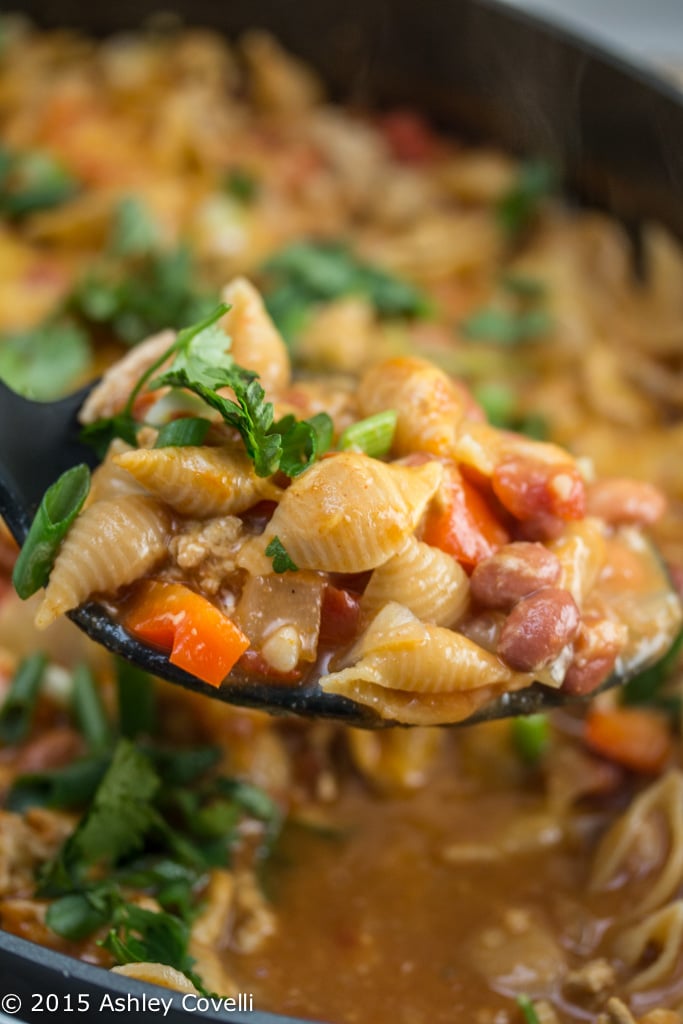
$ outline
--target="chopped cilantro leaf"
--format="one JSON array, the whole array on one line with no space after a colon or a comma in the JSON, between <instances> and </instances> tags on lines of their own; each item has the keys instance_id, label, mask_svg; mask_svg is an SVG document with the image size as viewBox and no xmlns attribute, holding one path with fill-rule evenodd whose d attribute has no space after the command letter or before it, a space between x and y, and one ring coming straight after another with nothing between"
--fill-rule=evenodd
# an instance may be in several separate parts
<instances>
[{"instance_id":1,"label":"chopped cilantro leaf","mask_svg":"<svg viewBox=\"0 0 683 1024\"><path fill-rule=\"evenodd\" d=\"M294 572L298 571L298 568L289 555L277 535L270 541L265 550L266 557L272 558L272 562L275 573Z\"/></svg>"},{"instance_id":2,"label":"chopped cilantro leaf","mask_svg":"<svg viewBox=\"0 0 683 1024\"><path fill-rule=\"evenodd\" d=\"M92 357L87 334L75 324L67 320L44 323L33 328L0 336L0 377L15 391L38 400L48 400L56 398L74 388L80 380L86 377L91 366Z\"/></svg>"},{"instance_id":3,"label":"chopped cilantro leaf","mask_svg":"<svg viewBox=\"0 0 683 1024\"><path fill-rule=\"evenodd\" d=\"M90 325L106 325L121 342L132 345L150 334L172 325L182 327L204 317L216 304L216 296L198 287L195 280L196 273L190 251L182 246L168 251L150 251L139 257L131 267L118 264L97 266L76 285L70 300L70 308Z\"/></svg>"},{"instance_id":4,"label":"chopped cilantro leaf","mask_svg":"<svg viewBox=\"0 0 683 1024\"><path fill-rule=\"evenodd\" d=\"M551 330L553 322L549 313L543 309L534 309L529 311L515 312L491 307L483 309L473 314L460 324L460 328L465 337L474 341L479 341L508 346L512 346L539 340Z\"/></svg>"},{"instance_id":5,"label":"chopped cilantro leaf","mask_svg":"<svg viewBox=\"0 0 683 1024\"><path fill-rule=\"evenodd\" d=\"M33 213L60 205L74 196L79 189L79 185L67 169L56 159L48 153L40 151L18 151L2 148L0 152L0 214L18 219Z\"/></svg>"},{"instance_id":6,"label":"chopped cilantro leaf","mask_svg":"<svg viewBox=\"0 0 683 1024\"><path fill-rule=\"evenodd\" d=\"M266 307L288 341L303 327L312 307L348 295L357 294L365 297L381 317L425 317L431 312L429 300L420 289L380 268L361 261L344 245L337 242L294 242L270 258L262 268L271 285L266 294Z\"/></svg>"},{"instance_id":7,"label":"chopped cilantro leaf","mask_svg":"<svg viewBox=\"0 0 683 1024\"><path fill-rule=\"evenodd\" d=\"M116 206L108 247L115 256L126 257L147 255L157 248L159 240L159 229L146 206L138 197L132 195L123 198Z\"/></svg>"},{"instance_id":8,"label":"chopped cilantro leaf","mask_svg":"<svg viewBox=\"0 0 683 1024\"><path fill-rule=\"evenodd\" d=\"M155 448L195 446L202 444L211 425L207 419L199 417L182 417L169 422L161 427L155 444Z\"/></svg>"},{"instance_id":9,"label":"chopped cilantro leaf","mask_svg":"<svg viewBox=\"0 0 683 1024\"><path fill-rule=\"evenodd\" d=\"M89 810L62 848L58 856L45 867L40 890L47 895L70 889L72 882L82 876L86 867L102 863L113 865L122 857L141 848L146 835L157 822L158 816L151 802L160 785L160 781L148 758L127 740L121 739L118 744L111 764L97 790Z\"/></svg>"},{"instance_id":10,"label":"chopped cilantro leaf","mask_svg":"<svg viewBox=\"0 0 683 1024\"><path fill-rule=\"evenodd\" d=\"M516 180L510 188L498 201L495 212L501 228L510 239L514 240L532 224L542 200L551 194L555 190L557 183L557 176L553 167L544 160L534 160L521 165Z\"/></svg>"},{"instance_id":11,"label":"chopped cilantro leaf","mask_svg":"<svg viewBox=\"0 0 683 1024\"><path fill-rule=\"evenodd\" d=\"M259 183L257 178L251 173L245 169L240 167L234 167L226 174L223 185L226 192L234 198L243 203L247 204L253 202L259 191Z\"/></svg>"}]
</instances>

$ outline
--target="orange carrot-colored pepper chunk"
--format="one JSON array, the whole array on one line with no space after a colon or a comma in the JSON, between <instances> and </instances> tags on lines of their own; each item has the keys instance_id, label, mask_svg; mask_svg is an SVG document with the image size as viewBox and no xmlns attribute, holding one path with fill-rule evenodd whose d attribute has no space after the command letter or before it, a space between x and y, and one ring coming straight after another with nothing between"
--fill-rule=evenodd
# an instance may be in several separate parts
<instances>
[{"instance_id":1,"label":"orange carrot-colored pepper chunk","mask_svg":"<svg viewBox=\"0 0 683 1024\"><path fill-rule=\"evenodd\" d=\"M183 585L150 580L141 584L124 617L124 626L139 639L146 643L170 652L170 662L209 684L218 687L250 644L249 640L228 617L205 598Z\"/></svg>"}]
</instances>

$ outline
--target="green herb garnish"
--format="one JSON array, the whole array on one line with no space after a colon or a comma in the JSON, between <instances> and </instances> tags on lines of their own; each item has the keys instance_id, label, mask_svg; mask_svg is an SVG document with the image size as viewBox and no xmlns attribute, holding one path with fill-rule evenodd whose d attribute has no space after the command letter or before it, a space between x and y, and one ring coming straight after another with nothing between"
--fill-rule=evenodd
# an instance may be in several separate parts
<instances>
[{"instance_id":1,"label":"green herb garnish","mask_svg":"<svg viewBox=\"0 0 683 1024\"><path fill-rule=\"evenodd\" d=\"M29 733L37 701L44 678L46 663L45 655L38 652L27 657L22 661L15 673L8 692L0 709L0 738L4 744L20 743Z\"/></svg>"},{"instance_id":2,"label":"green herb garnish","mask_svg":"<svg viewBox=\"0 0 683 1024\"><path fill-rule=\"evenodd\" d=\"M258 194L259 190L259 181L253 174L243 168L238 167L234 167L226 174L223 185L226 192L234 198L243 203L248 204L254 201Z\"/></svg>"},{"instance_id":3,"label":"green herb garnish","mask_svg":"<svg viewBox=\"0 0 683 1024\"><path fill-rule=\"evenodd\" d=\"M12 578L15 589L22 599L26 599L47 583L58 548L72 523L82 508L90 488L90 470L82 463L66 471L45 493L15 565Z\"/></svg>"},{"instance_id":4,"label":"green herb garnish","mask_svg":"<svg viewBox=\"0 0 683 1024\"><path fill-rule=\"evenodd\" d=\"M110 728L98 687L87 665L81 664L74 669L72 700L73 709L78 726L92 752L97 752L104 749L109 745L111 738Z\"/></svg>"},{"instance_id":5,"label":"green herb garnish","mask_svg":"<svg viewBox=\"0 0 683 1024\"><path fill-rule=\"evenodd\" d=\"M75 809L83 807L92 799L110 764L111 756L103 754L77 760L61 768L18 776L11 787L6 803L8 809L20 812L34 806L40 806L59 809Z\"/></svg>"},{"instance_id":6,"label":"green herb garnish","mask_svg":"<svg viewBox=\"0 0 683 1024\"><path fill-rule=\"evenodd\" d=\"M266 291L266 305L271 315L285 337L289 340L303 327L312 308L318 304L332 301L347 295L357 294L366 298L380 317L423 317L431 314L431 305L425 294L413 285L396 277L383 269L361 261L344 245L338 242L295 242L270 258L262 268L272 286Z\"/></svg>"},{"instance_id":7,"label":"green herb garnish","mask_svg":"<svg viewBox=\"0 0 683 1024\"><path fill-rule=\"evenodd\" d=\"M499 200L495 209L498 222L504 232L511 240L515 239L533 223L542 200L552 194L557 185L557 174L548 162L537 160L521 164L516 180L511 187Z\"/></svg>"},{"instance_id":8,"label":"green herb garnish","mask_svg":"<svg viewBox=\"0 0 683 1024\"><path fill-rule=\"evenodd\" d=\"M48 321L34 328L2 335L0 339L0 377L15 391L38 400L50 400L67 392L86 376L91 366L92 357L86 332L67 320Z\"/></svg>"},{"instance_id":9,"label":"green herb garnish","mask_svg":"<svg viewBox=\"0 0 683 1024\"><path fill-rule=\"evenodd\" d=\"M397 413L393 410L386 410L352 424L344 430L339 440L338 446L341 451L351 449L362 452L373 458L382 458L388 454L392 446L397 420Z\"/></svg>"},{"instance_id":10,"label":"green herb garnish","mask_svg":"<svg viewBox=\"0 0 683 1024\"><path fill-rule=\"evenodd\" d=\"M513 389L504 384L491 382L482 384L474 389L474 396L483 409L489 422L496 427L524 434L536 440L547 440L550 434L549 426L546 419L541 415L533 412L523 413L519 411L517 397Z\"/></svg>"},{"instance_id":11,"label":"green herb garnish","mask_svg":"<svg viewBox=\"0 0 683 1024\"><path fill-rule=\"evenodd\" d=\"M124 344L132 345L171 324L182 328L204 317L216 305L216 295L196 287L196 273L190 251L182 246L168 251L154 250L123 262L119 259L103 261L77 284L69 300L69 309L91 326L105 325Z\"/></svg>"},{"instance_id":12,"label":"green herb garnish","mask_svg":"<svg viewBox=\"0 0 683 1024\"><path fill-rule=\"evenodd\" d=\"M270 852L282 826L283 812L265 792L248 783L214 774L222 754L218 747L199 747L176 750L157 745L152 736L155 720L150 678L133 667L118 663L119 729L146 733L144 744L121 739L114 745L112 726L101 723L99 706L93 711L94 683L81 669L74 682L74 702L81 727L98 753L57 770L17 777L5 805L19 812L38 805L71 810L87 806L79 824L54 858L39 871L37 896L50 899L45 924L58 935L78 942L99 931L105 936L100 941L118 963L149 961L166 963L188 975L199 990L206 992L189 953L190 926L200 907L200 898L210 867L230 865L232 849L240 841L241 823L246 815L263 823L263 840L257 852L262 859ZM126 893L132 889L152 896L162 908L157 912L141 909ZM137 712L131 705L136 692L145 711ZM43 669L45 658L36 656L34 666Z\"/></svg>"},{"instance_id":13,"label":"green herb garnish","mask_svg":"<svg viewBox=\"0 0 683 1024\"><path fill-rule=\"evenodd\" d=\"M199 417L181 417L168 423L161 427L154 448L194 446L201 445L204 441L211 424L209 420Z\"/></svg>"},{"instance_id":14,"label":"green herb garnish","mask_svg":"<svg viewBox=\"0 0 683 1024\"><path fill-rule=\"evenodd\" d=\"M142 848L146 836L157 822L158 816L152 801L160 786L160 780L147 757L128 740L122 739L118 744L112 761L96 792L90 808L75 830L66 841L57 857L46 865L41 878L40 893L44 895L56 895L71 889L84 878L86 868L91 865L114 865L123 857Z\"/></svg>"},{"instance_id":15,"label":"green herb garnish","mask_svg":"<svg viewBox=\"0 0 683 1024\"><path fill-rule=\"evenodd\" d=\"M516 1000L518 1006L522 1012L526 1024L541 1024L536 1010L532 1002L528 996L524 995L519 995Z\"/></svg>"},{"instance_id":16,"label":"green herb garnish","mask_svg":"<svg viewBox=\"0 0 683 1024\"><path fill-rule=\"evenodd\" d=\"M17 151L0 147L0 212L8 217L19 219L32 213L58 206L73 197L79 190L78 183L68 170L56 159L48 153L40 151Z\"/></svg>"},{"instance_id":17,"label":"green herb garnish","mask_svg":"<svg viewBox=\"0 0 683 1024\"><path fill-rule=\"evenodd\" d=\"M120 734L129 739L134 739L141 734L150 736L154 733L157 721L156 704L153 678L141 669L117 657L116 662L116 677Z\"/></svg>"},{"instance_id":18,"label":"green herb garnish","mask_svg":"<svg viewBox=\"0 0 683 1024\"><path fill-rule=\"evenodd\" d=\"M290 571L294 572L298 571L298 567L290 557L280 539L276 536L270 542L265 550L266 556L272 559L272 563L274 572L279 574Z\"/></svg>"},{"instance_id":19,"label":"green herb garnish","mask_svg":"<svg viewBox=\"0 0 683 1024\"><path fill-rule=\"evenodd\" d=\"M110 253L120 257L143 256L153 252L159 245L159 228L146 206L137 196L132 195L123 198L116 206L108 245Z\"/></svg>"},{"instance_id":20,"label":"green herb garnish","mask_svg":"<svg viewBox=\"0 0 683 1024\"><path fill-rule=\"evenodd\" d=\"M524 311L514 311L491 307L477 311L459 325L464 336L470 340L486 342L506 346L511 346L540 340L544 336L552 329L553 323L551 316L545 309L535 309Z\"/></svg>"},{"instance_id":21,"label":"green herb garnish","mask_svg":"<svg viewBox=\"0 0 683 1024\"><path fill-rule=\"evenodd\" d=\"M230 341L215 323L228 308L222 305L202 324L181 333L172 348L175 358L171 367L152 383L152 387L169 386L187 389L219 412L226 423L238 430L258 476L270 476L280 468L291 477L303 472L320 454L320 441L323 431L323 414L313 423L286 417L275 425L272 403L265 401L265 393L257 378L257 374L236 364L228 351ZM232 388L236 401L218 394L221 388Z\"/></svg>"},{"instance_id":22,"label":"green herb garnish","mask_svg":"<svg viewBox=\"0 0 683 1024\"><path fill-rule=\"evenodd\" d=\"M530 765L537 765L549 747L551 738L549 724L547 716L539 713L515 718L511 724L511 734L513 745L517 753L523 761Z\"/></svg>"}]
</instances>

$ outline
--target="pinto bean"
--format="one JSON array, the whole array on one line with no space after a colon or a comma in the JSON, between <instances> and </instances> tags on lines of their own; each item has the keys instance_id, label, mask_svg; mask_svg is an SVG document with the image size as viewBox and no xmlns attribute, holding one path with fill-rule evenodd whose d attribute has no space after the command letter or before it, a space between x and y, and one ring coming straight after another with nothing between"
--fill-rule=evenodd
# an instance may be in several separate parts
<instances>
[{"instance_id":1,"label":"pinto bean","mask_svg":"<svg viewBox=\"0 0 683 1024\"><path fill-rule=\"evenodd\" d=\"M524 455L508 457L496 466L492 478L493 491L503 506L517 519L528 520L543 516L548 516L562 520L573 520L582 518L585 510L585 485L577 467L571 463L565 464L547 463Z\"/></svg>"},{"instance_id":2,"label":"pinto bean","mask_svg":"<svg viewBox=\"0 0 683 1024\"><path fill-rule=\"evenodd\" d=\"M580 624L580 613L574 600L568 592L556 587L544 587L520 600L509 614L500 633L497 649L501 658L513 669L526 672L537 671L547 666L575 636Z\"/></svg>"},{"instance_id":3,"label":"pinto bean","mask_svg":"<svg viewBox=\"0 0 683 1024\"><path fill-rule=\"evenodd\" d=\"M585 695L592 692L605 681L614 668L617 657L626 642L627 632L625 627L608 619L601 618L591 622L582 622L575 641L575 653L562 685L562 690L573 695Z\"/></svg>"},{"instance_id":4,"label":"pinto bean","mask_svg":"<svg viewBox=\"0 0 683 1024\"><path fill-rule=\"evenodd\" d=\"M478 564L474 570L470 581L472 598L484 607L509 610L518 601L537 590L557 583L561 574L561 564L556 555L539 543L515 542L502 547L494 555Z\"/></svg>"},{"instance_id":5,"label":"pinto bean","mask_svg":"<svg viewBox=\"0 0 683 1024\"><path fill-rule=\"evenodd\" d=\"M657 487L647 482L625 478L608 478L591 483L587 491L587 513L603 518L608 523L616 525L628 524L651 525L660 519L666 508L666 497Z\"/></svg>"}]
</instances>

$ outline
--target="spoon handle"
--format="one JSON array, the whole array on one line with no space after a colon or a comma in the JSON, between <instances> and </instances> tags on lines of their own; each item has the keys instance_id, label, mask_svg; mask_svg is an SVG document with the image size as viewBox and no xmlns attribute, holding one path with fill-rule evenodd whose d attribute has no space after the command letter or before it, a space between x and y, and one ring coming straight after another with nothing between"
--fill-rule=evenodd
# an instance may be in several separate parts
<instances>
[{"instance_id":1,"label":"spoon handle","mask_svg":"<svg viewBox=\"0 0 683 1024\"><path fill-rule=\"evenodd\" d=\"M92 385L55 402L36 402L19 395L0 380L0 513L17 541L22 542L29 527L32 515L46 489L65 470L78 463L84 461L91 465L97 462L94 454L80 442L76 415Z\"/></svg>"}]
</instances>

